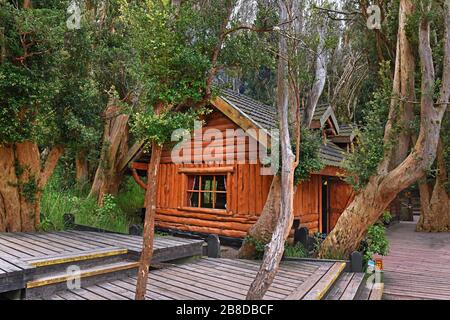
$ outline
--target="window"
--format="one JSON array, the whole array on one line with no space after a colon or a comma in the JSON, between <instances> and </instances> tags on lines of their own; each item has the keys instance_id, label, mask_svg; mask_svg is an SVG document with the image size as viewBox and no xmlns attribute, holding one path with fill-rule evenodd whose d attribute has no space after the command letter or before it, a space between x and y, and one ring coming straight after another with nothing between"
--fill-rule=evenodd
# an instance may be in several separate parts
<instances>
[{"instance_id":1,"label":"window","mask_svg":"<svg viewBox=\"0 0 450 320\"><path fill-rule=\"evenodd\" d=\"M226 210L227 208L226 175L188 175L188 206L191 207L206 208L213 209Z\"/></svg>"}]
</instances>

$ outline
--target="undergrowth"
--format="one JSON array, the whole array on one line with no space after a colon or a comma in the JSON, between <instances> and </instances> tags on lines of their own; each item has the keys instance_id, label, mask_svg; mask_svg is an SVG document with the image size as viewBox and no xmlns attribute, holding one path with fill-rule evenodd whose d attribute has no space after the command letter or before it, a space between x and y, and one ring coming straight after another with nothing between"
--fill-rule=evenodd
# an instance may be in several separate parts
<instances>
[{"instance_id":1,"label":"undergrowth","mask_svg":"<svg viewBox=\"0 0 450 320\"><path fill-rule=\"evenodd\" d=\"M70 213L74 214L76 223L118 232L127 233L129 225L139 222L139 217L135 212L144 205L144 191L130 178L125 179L117 196L107 195L105 196L103 208L98 206L95 199L88 197L88 188L79 188L73 183L68 183L61 170L56 170L43 192L41 202L41 229L45 231L64 230L64 224L63 217L65 213Z\"/></svg>"}]
</instances>

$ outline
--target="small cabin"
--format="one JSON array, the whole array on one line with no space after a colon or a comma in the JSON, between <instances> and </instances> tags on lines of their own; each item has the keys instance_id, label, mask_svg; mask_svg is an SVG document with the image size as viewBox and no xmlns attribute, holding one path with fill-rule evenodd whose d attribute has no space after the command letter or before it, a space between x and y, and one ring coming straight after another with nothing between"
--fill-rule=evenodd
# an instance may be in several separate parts
<instances>
[{"instance_id":1,"label":"small cabin","mask_svg":"<svg viewBox=\"0 0 450 320\"><path fill-rule=\"evenodd\" d=\"M250 228L257 220L262 211L269 192L274 172L267 166L267 152L272 146L272 136L277 127L278 120L276 108L261 103L249 97L230 90L222 90L220 96L212 100L209 107L213 111L203 118L203 125L196 129L181 142L165 147L162 155L158 179L156 226L160 228L194 233L211 234L235 238L244 238ZM340 215L353 199L353 189L340 179L345 173L341 166L348 146L340 140L332 141L342 133L331 106L319 106L315 112L311 126L311 130L321 130L324 137L320 151L320 155L326 165L320 172L314 172L309 180L300 184L294 196L294 216L300 226L306 227L312 232L330 233ZM146 174L149 158L138 147L132 149L133 154L128 164L129 170L137 180Z\"/></svg>"}]
</instances>

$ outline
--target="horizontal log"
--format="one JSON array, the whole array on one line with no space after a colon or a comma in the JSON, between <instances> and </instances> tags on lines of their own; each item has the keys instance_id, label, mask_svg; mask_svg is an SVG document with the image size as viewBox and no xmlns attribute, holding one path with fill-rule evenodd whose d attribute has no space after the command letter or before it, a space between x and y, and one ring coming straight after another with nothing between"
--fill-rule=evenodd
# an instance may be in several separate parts
<instances>
[{"instance_id":1,"label":"horizontal log","mask_svg":"<svg viewBox=\"0 0 450 320\"><path fill-rule=\"evenodd\" d=\"M220 167L210 167L196 168L182 167L178 168L178 172L181 173L196 173L200 174L209 173L226 173L235 171L233 166L222 166Z\"/></svg>"},{"instance_id":2,"label":"horizontal log","mask_svg":"<svg viewBox=\"0 0 450 320\"><path fill-rule=\"evenodd\" d=\"M148 163L140 162L134 162L131 164L131 168L137 170L143 171L147 171L148 169Z\"/></svg>"},{"instance_id":3,"label":"horizontal log","mask_svg":"<svg viewBox=\"0 0 450 320\"><path fill-rule=\"evenodd\" d=\"M194 218L214 221L223 222L237 222L247 224L254 224L258 218L254 216L242 216L224 215L220 215L209 213L188 212L180 211L176 209L166 209L158 208L156 213L160 214L185 217L190 218Z\"/></svg>"},{"instance_id":4,"label":"horizontal log","mask_svg":"<svg viewBox=\"0 0 450 320\"><path fill-rule=\"evenodd\" d=\"M300 220L301 223L317 222L319 218L319 213L314 213L312 214L303 214L295 215L295 218L301 219Z\"/></svg>"},{"instance_id":5,"label":"horizontal log","mask_svg":"<svg viewBox=\"0 0 450 320\"><path fill-rule=\"evenodd\" d=\"M228 230L217 228L211 228L198 226L194 226L184 225L176 223L168 223L161 221L156 221L156 226L163 228L174 229L193 232L207 233L212 234L216 234L229 237L238 238L244 238L247 233L245 232L233 230Z\"/></svg>"},{"instance_id":6,"label":"horizontal log","mask_svg":"<svg viewBox=\"0 0 450 320\"><path fill-rule=\"evenodd\" d=\"M228 222L212 221L203 219L191 218L187 218L180 216L174 216L166 215L159 213L161 214L157 214L157 219L160 221L172 223L177 223L185 225L199 226L204 227L222 229L228 229L241 231L246 232L253 225L250 223Z\"/></svg>"}]
</instances>

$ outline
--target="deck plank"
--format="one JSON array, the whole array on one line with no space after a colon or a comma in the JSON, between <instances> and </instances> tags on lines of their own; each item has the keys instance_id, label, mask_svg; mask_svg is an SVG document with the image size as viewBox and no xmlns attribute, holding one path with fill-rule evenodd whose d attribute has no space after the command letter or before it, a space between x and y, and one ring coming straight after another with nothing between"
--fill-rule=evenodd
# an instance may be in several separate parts
<instances>
[{"instance_id":1,"label":"deck plank","mask_svg":"<svg viewBox=\"0 0 450 320\"><path fill-rule=\"evenodd\" d=\"M383 298L396 300L399 299L446 299L450 299L450 289L448 289L450 284L450 233L424 233L415 231L415 227L417 220L417 216L415 222L400 222L390 227L387 232L390 243L390 250L388 255L383 259L384 269L384 293Z\"/></svg>"}]
</instances>

